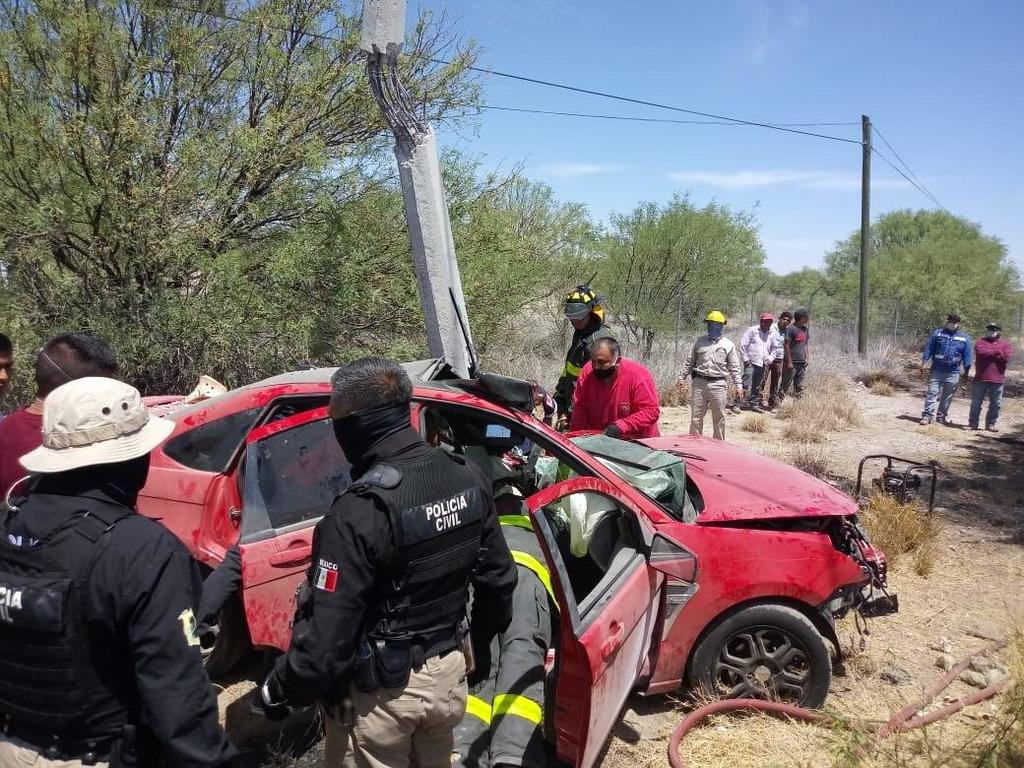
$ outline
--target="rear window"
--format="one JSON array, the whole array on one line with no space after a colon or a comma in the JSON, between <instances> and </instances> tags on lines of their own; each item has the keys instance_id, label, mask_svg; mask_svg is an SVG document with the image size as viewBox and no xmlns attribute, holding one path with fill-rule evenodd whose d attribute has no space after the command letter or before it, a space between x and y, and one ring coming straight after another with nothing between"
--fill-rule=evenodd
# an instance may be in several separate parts
<instances>
[{"instance_id":1,"label":"rear window","mask_svg":"<svg viewBox=\"0 0 1024 768\"><path fill-rule=\"evenodd\" d=\"M164 447L164 453L170 458L187 467L202 471L219 473L225 471L236 450L257 419L262 409L253 407L198 426L171 439Z\"/></svg>"}]
</instances>

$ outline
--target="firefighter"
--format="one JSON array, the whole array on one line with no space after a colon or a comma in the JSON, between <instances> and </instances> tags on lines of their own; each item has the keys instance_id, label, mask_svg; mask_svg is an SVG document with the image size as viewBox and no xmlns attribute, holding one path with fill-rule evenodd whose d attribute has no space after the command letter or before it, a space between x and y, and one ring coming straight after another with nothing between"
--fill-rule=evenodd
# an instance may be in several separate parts
<instances>
[{"instance_id":1,"label":"firefighter","mask_svg":"<svg viewBox=\"0 0 1024 768\"><path fill-rule=\"evenodd\" d=\"M136 388L108 378L85 376L48 392L43 411L42 445L21 458L22 465L34 476L27 499L17 499L0 524L0 764L68 768L75 766L159 766L166 760L184 768L216 767L230 765L237 754L219 726L217 704L202 662L194 615L202 582L197 566L181 542L163 526L135 512L136 499L148 475L150 452L173 431L174 423L150 416Z\"/></svg>"},{"instance_id":2,"label":"firefighter","mask_svg":"<svg viewBox=\"0 0 1024 768\"><path fill-rule=\"evenodd\" d=\"M570 422L574 387L582 369L589 359L589 345L593 340L611 335L604 325L605 311L602 305L602 298L586 285L581 284L567 294L565 299L564 312L574 329L571 343L566 355L563 371L557 383L554 398L558 411L557 428L561 430L568 429Z\"/></svg>"},{"instance_id":3,"label":"firefighter","mask_svg":"<svg viewBox=\"0 0 1024 768\"><path fill-rule=\"evenodd\" d=\"M507 766L541 767L547 765L544 741L543 714L546 658L553 634L552 618L557 608L545 559L531 524L518 475L511 471L495 492L495 503L502 532L518 568L517 584L513 597L512 619L507 629L490 637L475 636L476 664L465 715L456 732L452 764L458 768L500 768Z\"/></svg>"},{"instance_id":4,"label":"firefighter","mask_svg":"<svg viewBox=\"0 0 1024 768\"><path fill-rule=\"evenodd\" d=\"M491 634L506 627L510 618L517 572L496 520L490 482L460 457L426 443L409 423L412 385L403 367L383 358L365 358L340 367L333 376L329 411L339 444L352 467L353 484L336 499L314 531L311 569L299 599L290 647L260 687L255 703L272 719L287 716L291 706L321 700L326 702L326 761L329 766L449 768L454 731L465 711L467 665L462 649L468 642L464 620L470 582L479 597L471 613L474 627Z\"/></svg>"}]
</instances>

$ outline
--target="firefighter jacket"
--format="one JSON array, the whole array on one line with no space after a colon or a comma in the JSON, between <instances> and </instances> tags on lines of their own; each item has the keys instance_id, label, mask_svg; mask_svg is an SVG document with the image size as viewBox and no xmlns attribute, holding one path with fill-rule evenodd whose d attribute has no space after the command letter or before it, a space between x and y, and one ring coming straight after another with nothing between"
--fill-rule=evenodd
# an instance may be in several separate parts
<instances>
[{"instance_id":1,"label":"firefighter jacket","mask_svg":"<svg viewBox=\"0 0 1024 768\"><path fill-rule=\"evenodd\" d=\"M558 408L558 413L567 415L571 414L573 399L573 391L577 380L584 366L589 360L589 345L597 339L611 336L610 331L604 327L602 319L596 314L592 312L590 325L581 330L575 330L566 356L562 374L557 382L554 399Z\"/></svg>"},{"instance_id":2,"label":"firefighter jacket","mask_svg":"<svg viewBox=\"0 0 1024 768\"><path fill-rule=\"evenodd\" d=\"M217 703L202 664L194 615L202 584L197 566L180 541L164 527L136 513L100 490L85 490L74 496L33 492L17 511L9 511L0 525L0 714L8 723L10 735L43 752L50 748L70 759L91 753L102 761L127 740L128 728L146 733L134 742L155 741L176 767L227 766L237 754L218 725Z\"/></svg>"},{"instance_id":3,"label":"firefighter jacket","mask_svg":"<svg viewBox=\"0 0 1024 768\"><path fill-rule=\"evenodd\" d=\"M500 527L520 572L513 598L513 615L507 629L490 637L474 635L477 670L472 678L466 713L455 733L455 756L453 764L459 768L485 768L506 764L530 768L547 765L544 735L545 664L548 650L552 643L553 620L557 607L546 562L521 499L505 497L498 500Z\"/></svg>"},{"instance_id":4,"label":"firefighter jacket","mask_svg":"<svg viewBox=\"0 0 1024 768\"><path fill-rule=\"evenodd\" d=\"M308 575L309 599L298 609L288 652L278 660L271 674L289 702L300 703L326 698L348 683L359 644L368 639L387 643L409 641L418 644L428 657L448 648L466 611L468 582L485 598L473 609L473 622L494 631L508 623L516 577L515 567L499 531L489 486L478 470L427 444L409 427L378 442L353 472L359 479L337 499L314 531L312 564Z\"/></svg>"}]
</instances>

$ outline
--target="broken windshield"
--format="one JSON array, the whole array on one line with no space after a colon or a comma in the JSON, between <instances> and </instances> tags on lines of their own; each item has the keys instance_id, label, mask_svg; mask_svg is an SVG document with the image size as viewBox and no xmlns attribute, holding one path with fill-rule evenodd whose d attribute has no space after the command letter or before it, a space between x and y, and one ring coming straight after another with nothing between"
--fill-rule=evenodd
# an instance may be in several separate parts
<instances>
[{"instance_id":1,"label":"broken windshield","mask_svg":"<svg viewBox=\"0 0 1024 768\"><path fill-rule=\"evenodd\" d=\"M696 511L686 491L686 479L685 462L680 456L663 451L654 450L638 443L625 441L598 434L571 438L572 442L595 457L629 484L666 509L674 516L686 522L695 522Z\"/></svg>"}]
</instances>

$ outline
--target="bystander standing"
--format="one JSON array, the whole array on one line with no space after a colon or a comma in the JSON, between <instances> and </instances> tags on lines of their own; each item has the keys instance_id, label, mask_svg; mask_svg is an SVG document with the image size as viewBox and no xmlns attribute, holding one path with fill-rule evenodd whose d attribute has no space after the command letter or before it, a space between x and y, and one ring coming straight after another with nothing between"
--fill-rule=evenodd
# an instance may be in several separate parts
<instances>
[{"instance_id":1,"label":"bystander standing","mask_svg":"<svg viewBox=\"0 0 1024 768\"><path fill-rule=\"evenodd\" d=\"M1001 338L1001 327L995 323L991 323L986 326L986 334L975 343L975 374L971 392L971 403L969 417L969 427L975 430L979 428L981 410L986 397L989 401L984 427L989 431L998 432L997 421L1000 413L1005 381L1006 370L1012 354L1012 348L1009 342Z\"/></svg>"}]
</instances>

